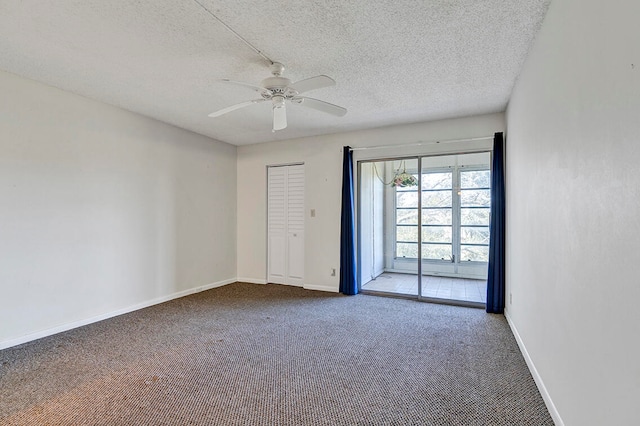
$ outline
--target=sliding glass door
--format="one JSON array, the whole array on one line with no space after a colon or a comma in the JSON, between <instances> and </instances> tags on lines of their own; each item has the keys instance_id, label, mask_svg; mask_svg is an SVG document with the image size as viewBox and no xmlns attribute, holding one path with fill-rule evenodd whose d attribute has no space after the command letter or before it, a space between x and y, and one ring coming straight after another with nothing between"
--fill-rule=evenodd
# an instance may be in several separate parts
<instances>
[{"instance_id":1,"label":"sliding glass door","mask_svg":"<svg viewBox=\"0 0 640 426\"><path fill-rule=\"evenodd\" d=\"M486 300L486 278L488 257L490 190L490 152L436 156L374 161L363 161L358 163L359 250L361 290L411 296L434 301L457 301L465 304L482 305Z\"/></svg>"},{"instance_id":2,"label":"sliding glass door","mask_svg":"<svg viewBox=\"0 0 640 426\"><path fill-rule=\"evenodd\" d=\"M486 300L486 279L488 260L490 196L490 153L474 153L421 158L422 221L422 275L421 296L425 298L459 301L474 304L484 304Z\"/></svg>"},{"instance_id":3,"label":"sliding glass door","mask_svg":"<svg viewBox=\"0 0 640 426\"><path fill-rule=\"evenodd\" d=\"M418 182L416 175L418 168L418 158L408 158L397 160L385 160L359 163L359 213L358 218L360 275L361 290L419 297L418 263L414 260L418 257L418 236L417 219L419 203L417 190L410 191L409 188L417 188ZM414 258L413 262L398 266L397 259L405 257Z\"/></svg>"}]
</instances>

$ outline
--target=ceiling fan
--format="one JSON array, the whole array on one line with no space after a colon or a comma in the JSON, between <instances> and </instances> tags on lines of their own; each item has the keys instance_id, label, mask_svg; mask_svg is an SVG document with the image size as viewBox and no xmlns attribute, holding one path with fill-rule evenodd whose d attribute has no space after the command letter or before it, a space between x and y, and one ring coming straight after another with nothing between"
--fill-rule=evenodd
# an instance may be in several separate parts
<instances>
[{"instance_id":1,"label":"ceiling fan","mask_svg":"<svg viewBox=\"0 0 640 426\"><path fill-rule=\"evenodd\" d=\"M275 61L271 66L271 72L273 76L263 80L260 86L224 79L222 81L251 89L259 93L261 98L240 103L209 114L209 117L218 117L229 112L255 104L270 101L272 105L273 115L273 131L281 130L287 127L286 109L285 105L287 101L291 103L300 105L337 116L343 116L348 112L345 108L320 100L300 95L309 91L335 85L335 81L324 74L294 82L281 76L285 68L283 64Z\"/></svg>"}]
</instances>

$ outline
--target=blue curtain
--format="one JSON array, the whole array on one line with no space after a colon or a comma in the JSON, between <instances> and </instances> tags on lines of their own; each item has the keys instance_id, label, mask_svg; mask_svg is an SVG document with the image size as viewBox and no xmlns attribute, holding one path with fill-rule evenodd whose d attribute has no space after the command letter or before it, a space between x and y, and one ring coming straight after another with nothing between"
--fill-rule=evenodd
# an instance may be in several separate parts
<instances>
[{"instance_id":1,"label":"blue curtain","mask_svg":"<svg viewBox=\"0 0 640 426\"><path fill-rule=\"evenodd\" d=\"M342 193L341 231L340 246L340 279L339 292L349 295L354 295L358 293L357 277L356 270L355 239L354 184L353 171L352 152L349 146L343 147L343 170Z\"/></svg>"},{"instance_id":2,"label":"blue curtain","mask_svg":"<svg viewBox=\"0 0 640 426\"><path fill-rule=\"evenodd\" d=\"M504 145L503 133L496 133L494 137L491 182L491 205L490 236L486 312L491 313L503 314L505 304L505 210Z\"/></svg>"}]
</instances>

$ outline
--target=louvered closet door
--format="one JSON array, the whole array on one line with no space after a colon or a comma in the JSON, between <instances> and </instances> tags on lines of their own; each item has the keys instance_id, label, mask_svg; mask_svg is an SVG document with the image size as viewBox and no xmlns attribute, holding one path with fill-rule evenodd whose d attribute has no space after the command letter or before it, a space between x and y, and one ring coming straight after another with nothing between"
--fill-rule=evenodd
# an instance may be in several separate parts
<instances>
[{"instance_id":1,"label":"louvered closet door","mask_svg":"<svg viewBox=\"0 0 640 426\"><path fill-rule=\"evenodd\" d=\"M287 279L285 283L298 286L303 286L304 262L304 220L305 216L304 195L304 166L300 165L287 167L287 208L286 212L287 220Z\"/></svg>"},{"instance_id":2,"label":"louvered closet door","mask_svg":"<svg viewBox=\"0 0 640 426\"><path fill-rule=\"evenodd\" d=\"M275 283L303 286L304 266L304 165L271 167L268 170L268 282Z\"/></svg>"},{"instance_id":3,"label":"louvered closet door","mask_svg":"<svg viewBox=\"0 0 640 426\"><path fill-rule=\"evenodd\" d=\"M286 218L286 167L270 167L268 170L268 281L274 283L285 284L286 270L287 223Z\"/></svg>"}]
</instances>

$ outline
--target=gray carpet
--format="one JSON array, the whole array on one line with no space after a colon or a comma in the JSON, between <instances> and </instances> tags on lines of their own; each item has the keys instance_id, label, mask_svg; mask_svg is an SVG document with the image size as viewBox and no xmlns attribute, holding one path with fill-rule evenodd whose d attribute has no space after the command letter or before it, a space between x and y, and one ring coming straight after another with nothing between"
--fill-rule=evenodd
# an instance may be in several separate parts
<instances>
[{"instance_id":1,"label":"gray carpet","mask_svg":"<svg viewBox=\"0 0 640 426\"><path fill-rule=\"evenodd\" d=\"M284 286L235 283L5 350L0 351L0 425L554 425L503 316L488 315L481 310L362 295L350 297Z\"/></svg>"}]
</instances>

